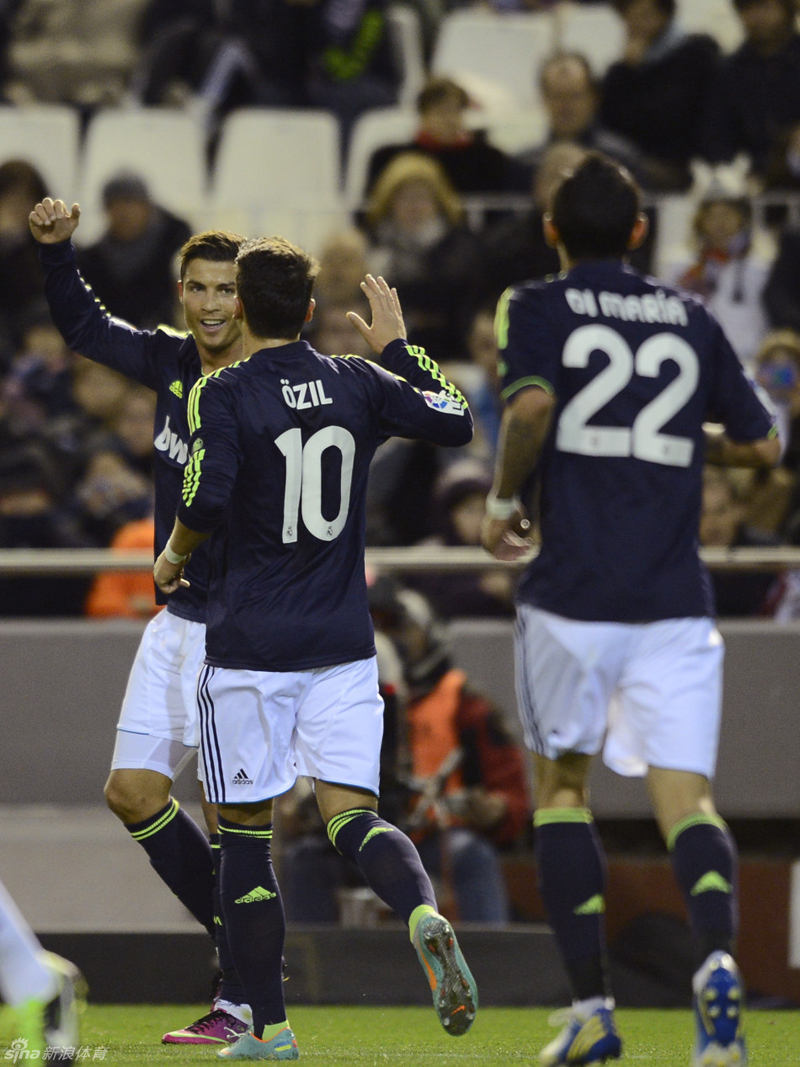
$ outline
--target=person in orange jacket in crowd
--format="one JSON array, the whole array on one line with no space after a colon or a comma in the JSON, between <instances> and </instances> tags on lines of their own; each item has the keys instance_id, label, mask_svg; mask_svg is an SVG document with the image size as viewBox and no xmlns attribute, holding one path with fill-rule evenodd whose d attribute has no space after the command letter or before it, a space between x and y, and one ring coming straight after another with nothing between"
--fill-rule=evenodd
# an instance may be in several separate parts
<instances>
[{"instance_id":1,"label":"person in orange jacket in crowd","mask_svg":"<svg viewBox=\"0 0 800 1067\"><path fill-rule=\"evenodd\" d=\"M151 618L161 609L156 603L151 572L147 569L142 571L109 571L98 574L90 588L85 607L85 615L93 617ZM154 540L154 522L151 516L144 519L133 521L121 527L112 540L110 548L123 552L132 549L144 548L151 552Z\"/></svg>"}]
</instances>

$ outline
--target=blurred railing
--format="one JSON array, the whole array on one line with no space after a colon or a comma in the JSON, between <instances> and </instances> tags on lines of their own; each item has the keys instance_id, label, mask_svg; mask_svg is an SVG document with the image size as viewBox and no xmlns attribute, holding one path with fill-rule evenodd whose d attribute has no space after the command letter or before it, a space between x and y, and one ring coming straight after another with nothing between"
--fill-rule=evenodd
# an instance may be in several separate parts
<instances>
[{"instance_id":1,"label":"blurred railing","mask_svg":"<svg viewBox=\"0 0 800 1067\"><path fill-rule=\"evenodd\" d=\"M153 561L152 554L146 551L119 551L107 549L0 549L0 575L9 576L85 575L106 571L147 571L152 569ZM521 569L536 556L536 549L519 561L512 563L496 560L478 547L415 546L367 548L366 565L384 572L410 571L417 572L449 572L497 569ZM701 557L710 569L725 571L755 570L778 571L789 568L800 568L800 547L754 547L720 548L701 548Z\"/></svg>"}]
</instances>

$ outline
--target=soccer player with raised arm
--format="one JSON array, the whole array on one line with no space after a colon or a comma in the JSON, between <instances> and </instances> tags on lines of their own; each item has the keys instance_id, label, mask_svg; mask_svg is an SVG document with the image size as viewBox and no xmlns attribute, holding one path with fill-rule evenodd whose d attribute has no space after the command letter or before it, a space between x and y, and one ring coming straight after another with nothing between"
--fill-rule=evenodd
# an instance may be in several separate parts
<instances>
[{"instance_id":1,"label":"soccer player with raised arm","mask_svg":"<svg viewBox=\"0 0 800 1067\"><path fill-rule=\"evenodd\" d=\"M357 865L368 884L406 923L429 982L440 1021L449 1034L461 1035L472 1025L478 994L449 923L437 911L433 889L411 840L376 814L383 715L364 568L366 488L370 462L379 443L394 434L451 446L465 445L472 437L472 419L463 398L422 351L407 346L398 298L380 278L363 283L374 315L370 328L353 312L349 316L381 358L383 368L356 356L324 358L298 336L313 312L314 263L304 252L278 237L246 243L237 259L237 306L242 318L245 360L199 381L190 398L191 455L175 527L155 567L155 581L164 592L179 591L185 560L212 534L206 662L200 677L201 758L209 799L219 805L222 910L236 966L253 1012L253 1030L218 1055L229 1059L296 1059L300 1053L286 1017L281 978L285 918L270 856L273 799L291 788L299 774L314 778L318 805L334 847Z\"/></svg>"},{"instance_id":2,"label":"soccer player with raised arm","mask_svg":"<svg viewBox=\"0 0 800 1067\"><path fill-rule=\"evenodd\" d=\"M697 553L703 462L757 467L774 465L780 455L774 420L747 378L720 327L698 299L642 276L625 264L626 254L642 240L646 228L637 187L623 167L593 153L561 182L545 221L546 237L559 251L564 272L555 279L518 285L505 293L496 313L506 407L493 488L488 500L482 543L499 558L515 556L524 513L518 498L536 475L540 496L541 550L519 582L516 652L520 714L535 768L535 852L543 897L575 998L562 1031L540 1054L541 1065L579 1065L620 1057L621 1042L614 1020L603 928L605 863L588 804L587 782L592 758L602 751L605 763L624 776L646 776L655 814L689 911L697 952L694 988L696 1022L695 1067L743 1065L746 1053L739 1023L743 989L733 954L736 931L737 855L732 835L715 810L712 787L720 725L723 642L715 626L710 581Z\"/></svg>"},{"instance_id":3,"label":"soccer player with raised arm","mask_svg":"<svg viewBox=\"0 0 800 1067\"><path fill-rule=\"evenodd\" d=\"M166 1043L223 1044L247 1029L251 1017L229 953L219 911L214 871L219 850L214 807L204 805L211 841L170 795L172 784L198 748L199 730L196 703L196 680L205 652L205 621L208 568L207 550L200 548L189 566L190 587L181 590L146 628L131 672L117 728L117 739L105 792L107 804L146 851L157 874L216 941L223 976L211 1011L195 1023L163 1036ZM189 442L187 403L191 387L201 377L241 357L241 330L234 313L236 256L243 238L220 230L193 236L181 250L178 290L189 333L161 327L152 332L140 331L108 314L81 279L71 238L79 223L79 206L68 209L63 201L47 199L35 207L28 220L46 273L46 294L54 321L70 348L154 390L157 397L154 433L155 455L155 550L158 555L166 542L179 501Z\"/></svg>"}]
</instances>

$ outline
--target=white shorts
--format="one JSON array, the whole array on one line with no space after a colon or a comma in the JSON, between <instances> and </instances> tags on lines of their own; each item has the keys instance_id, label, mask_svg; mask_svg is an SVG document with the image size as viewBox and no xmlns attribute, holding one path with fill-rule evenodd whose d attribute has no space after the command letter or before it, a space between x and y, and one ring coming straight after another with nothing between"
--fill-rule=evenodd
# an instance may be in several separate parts
<instances>
[{"instance_id":1,"label":"white shorts","mask_svg":"<svg viewBox=\"0 0 800 1067\"><path fill-rule=\"evenodd\" d=\"M299 672L264 672L204 666L197 686L201 731L201 772L209 802L236 805L269 799L288 791L300 775L367 790L377 796L379 789L380 751L383 729L383 701L379 695L376 658Z\"/></svg>"},{"instance_id":2,"label":"white shorts","mask_svg":"<svg viewBox=\"0 0 800 1067\"><path fill-rule=\"evenodd\" d=\"M185 620L164 609L151 620L145 630L131 670L117 728L117 738L111 769L134 768L159 771L174 780L194 753L199 743L199 727L196 702L197 678L205 656L205 624Z\"/></svg>"},{"instance_id":3,"label":"white shorts","mask_svg":"<svg viewBox=\"0 0 800 1067\"><path fill-rule=\"evenodd\" d=\"M604 762L622 776L643 776L649 767L687 771L714 777L721 716L724 644L712 618L680 618L640 624L573 621L523 604L518 606L516 636L516 681L520 714L527 747L550 760L569 752L594 755L602 749Z\"/></svg>"}]
</instances>

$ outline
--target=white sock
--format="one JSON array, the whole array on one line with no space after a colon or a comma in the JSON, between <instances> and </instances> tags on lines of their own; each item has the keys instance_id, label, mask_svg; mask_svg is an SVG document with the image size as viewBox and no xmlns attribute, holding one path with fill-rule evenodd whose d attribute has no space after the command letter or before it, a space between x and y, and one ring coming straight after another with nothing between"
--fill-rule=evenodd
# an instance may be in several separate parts
<instances>
[{"instance_id":1,"label":"white sock","mask_svg":"<svg viewBox=\"0 0 800 1067\"><path fill-rule=\"evenodd\" d=\"M595 1011L601 1008L606 1008L613 1011L615 1006L614 998L608 998L601 996L598 996L581 1001L574 1001L572 1007L574 1014L581 1022L585 1022Z\"/></svg>"},{"instance_id":2,"label":"white sock","mask_svg":"<svg viewBox=\"0 0 800 1067\"><path fill-rule=\"evenodd\" d=\"M49 1000L55 995L58 989L57 979L46 964L43 949L4 886L0 882L0 994L5 1002L13 1007L33 998Z\"/></svg>"}]
</instances>

